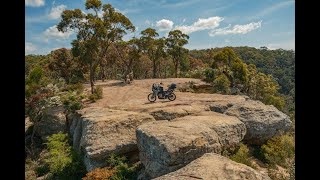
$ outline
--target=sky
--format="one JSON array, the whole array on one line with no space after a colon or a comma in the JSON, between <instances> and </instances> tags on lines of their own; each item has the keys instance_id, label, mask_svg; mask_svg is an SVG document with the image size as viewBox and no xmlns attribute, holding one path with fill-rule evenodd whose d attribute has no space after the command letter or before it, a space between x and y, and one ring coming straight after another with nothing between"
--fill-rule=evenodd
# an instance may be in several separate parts
<instances>
[{"instance_id":1,"label":"sky","mask_svg":"<svg viewBox=\"0 0 320 180\"><path fill-rule=\"evenodd\" d=\"M203 49L230 46L247 46L259 48L264 46L270 49L276 49L280 48L290 50L295 50L295 1L289 0L102 0L103 4L109 3L119 12L127 16L136 28L135 32L129 33L122 38L127 41L133 37L139 37L142 30L150 27L156 29L160 37L167 36L169 31L179 29L184 33L189 35L189 42L185 47L189 49ZM76 39L76 34L72 31L64 33L60 32L56 29L56 25L60 22L63 10L69 10L78 8L87 13L85 9L85 0L25 0L25 54L40 54L44 55L49 53L53 50L64 47L71 48L71 41Z\"/></svg>"}]
</instances>

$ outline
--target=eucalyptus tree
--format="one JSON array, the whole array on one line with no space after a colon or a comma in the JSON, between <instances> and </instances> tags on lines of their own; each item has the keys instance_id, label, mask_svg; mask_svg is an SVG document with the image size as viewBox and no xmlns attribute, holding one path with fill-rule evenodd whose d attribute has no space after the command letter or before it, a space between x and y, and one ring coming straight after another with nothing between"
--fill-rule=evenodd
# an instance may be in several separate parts
<instances>
[{"instance_id":1,"label":"eucalyptus tree","mask_svg":"<svg viewBox=\"0 0 320 180\"><path fill-rule=\"evenodd\" d=\"M169 32L168 37L166 40L167 52L172 58L174 64L175 72L175 76L177 79L178 75L178 71L179 65L183 60L187 54L188 52L189 51L185 48L183 46L188 43L189 36L183 33L179 30L174 30Z\"/></svg>"},{"instance_id":2,"label":"eucalyptus tree","mask_svg":"<svg viewBox=\"0 0 320 180\"><path fill-rule=\"evenodd\" d=\"M58 31L65 32L71 30L75 31L77 34L76 39L72 41L72 53L74 57L78 57L84 63L88 64L90 77L91 93L94 93L94 74L96 69L106 57L108 50L112 43L116 42L121 41L122 37L129 31L133 32L135 28L131 22L126 16L121 13L116 11L110 4L104 4L103 6L101 0L86 0L85 5L85 9L89 12L85 13L80 10L81 9L67 10L63 11L61 18L62 18L57 27Z\"/></svg>"},{"instance_id":3,"label":"eucalyptus tree","mask_svg":"<svg viewBox=\"0 0 320 180\"><path fill-rule=\"evenodd\" d=\"M157 63L159 67L160 65L159 61L161 57L164 57L165 53L164 39L162 38L157 39L157 37L160 35L155 31L157 30L150 28L144 29L146 30L141 31L141 36L140 38L142 47L141 45L141 47L143 52L148 55L153 64L153 78L156 78L157 67Z\"/></svg>"}]
</instances>

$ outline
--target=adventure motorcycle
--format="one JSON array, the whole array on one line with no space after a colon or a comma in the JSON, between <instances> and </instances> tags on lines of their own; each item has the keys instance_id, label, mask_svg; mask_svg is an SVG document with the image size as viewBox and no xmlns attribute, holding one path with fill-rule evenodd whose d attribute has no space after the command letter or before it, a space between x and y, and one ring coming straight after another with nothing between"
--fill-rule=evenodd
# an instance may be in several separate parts
<instances>
[{"instance_id":1,"label":"adventure motorcycle","mask_svg":"<svg viewBox=\"0 0 320 180\"><path fill-rule=\"evenodd\" d=\"M170 101L174 101L176 99L176 95L173 92L176 87L176 84L172 83L166 91L164 91L162 86L158 84L153 84L152 87L152 94L151 92L148 96L148 100L151 102L155 102L157 97L160 99L164 99L168 98Z\"/></svg>"}]
</instances>

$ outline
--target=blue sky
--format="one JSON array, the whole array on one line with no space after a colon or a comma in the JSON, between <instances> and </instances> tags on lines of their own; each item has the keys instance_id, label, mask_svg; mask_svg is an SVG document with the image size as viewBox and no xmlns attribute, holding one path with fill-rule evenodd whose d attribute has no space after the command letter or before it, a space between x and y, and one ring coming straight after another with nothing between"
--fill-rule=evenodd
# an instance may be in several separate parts
<instances>
[{"instance_id":1,"label":"blue sky","mask_svg":"<svg viewBox=\"0 0 320 180\"><path fill-rule=\"evenodd\" d=\"M192 49L200 49L229 46L245 46L258 47L265 46L271 49L283 48L284 49L295 49L295 1L281 0L102 0L103 4L109 3L118 11L123 13L129 18L136 28L136 32L127 34L124 38L125 41L135 36L139 36L140 31L150 27L156 29L159 33L161 37L167 35L170 30L179 29L190 36L189 43L185 48ZM75 34L71 32L64 33L58 32L55 26L60 20L61 12L66 9L72 9L79 8L86 12L84 6L85 0L25 0L25 48L26 54L46 54L55 49L64 47L71 48L70 42L75 38Z\"/></svg>"}]
</instances>

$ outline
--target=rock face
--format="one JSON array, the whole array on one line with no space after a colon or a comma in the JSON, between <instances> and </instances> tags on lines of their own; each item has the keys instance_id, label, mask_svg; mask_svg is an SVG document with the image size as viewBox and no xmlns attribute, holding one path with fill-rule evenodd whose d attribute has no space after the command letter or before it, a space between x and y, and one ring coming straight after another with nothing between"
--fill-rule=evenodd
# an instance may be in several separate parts
<instances>
[{"instance_id":1,"label":"rock face","mask_svg":"<svg viewBox=\"0 0 320 180\"><path fill-rule=\"evenodd\" d=\"M189 115L197 114L204 111L209 111L211 110L207 107L199 105L179 105L181 106L169 107L164 107L152 109L149 113L150 114L157 120L171 120L179 117L183 117Z\"/></svg>"},{"instance_id":2,"label":"rock face","mask_svg":"<svg viewBox=\"0 0 320 180\"><path fill-rule=\"evenodd\" d=\"M73 138L73 147L80 153L84 153L84 162L88 171L90 171L97 167L102 167L106 165L106 160L111 153L130 156L132 154L137 153L138 148L137 147L135 132L136 128L140 125L147 122L156 121L152 116L147 114L127 111L113 110L106 108L97 108L86 108L79 111L72 118L70 125L70 133Z\"/></svg>"},{"instance_id":3,"label":"rock face","mask_svg":"<svg viewBox=\"0 0 320 180\"><path fill-rule=\"evenodd\" d=\"M239 118L243 122L244 122L247 128L247 133L244 139L247 143L252 144L256 144L260 145L264 143L269 139L276 135L278 135L281 131L285 131L289 129L291 125L290 117L278 110L274 106L266 105L259 101L249 100L245 101L236 103L228 102L215 102L210 105L210 109L213 111L223 113L230 116L235 116Z\"/></svg>"},{"instance_id":4,"label":"rock face","mask_svg":"<svg viewBox=\"0 0 320 180\"><path fill-rule=\"evenodd\" d=\"M154 179L155 180L193 180L197 179L210 180L238 180L242 179L251 180L272 180L268 176L260 174L260 173L250 167L246 166L246 165L235 162L227 158L217 154L213 153L208 153L193 161L189 164L182 168L178 170L162 176Z\"/></svg>"},{"instance_id":5,"label":"rock face","mask_svg":"<svg viewBox=\"0 0 320 180\"><path fill-rule=\"evenodd\" d=\"M169 121L160 121L144 124L138 127L137 132L137 142L138 144L140 161L144 164L146 176L152 178L157 177L180 168L197 158L208 152L220 153L225 148L234 146L242 140L246 132L245 125L235 117L220 114L211 112L211 116L188 116Z\"/></svg>"},{"instance_id":6,"label":"rock face","mask_svg":"<svg viewBox=\"0 0 320 180\"><path fill-rule=\"evenodd\" d=\"M36 133L41 136L42 139L47 139L45 138L53 134L61 132L65 132L67 130L66 121L66 116L64 112L65 110L63 106L56 106L48 109L48 111L46 111L41 120L37 125L36 129Z\"/></svg>"}]
</instances>

